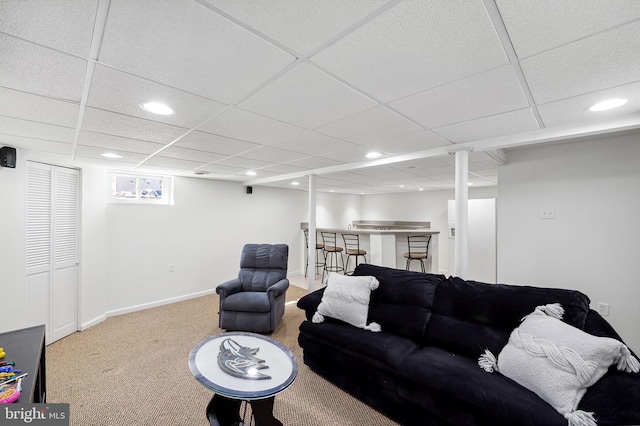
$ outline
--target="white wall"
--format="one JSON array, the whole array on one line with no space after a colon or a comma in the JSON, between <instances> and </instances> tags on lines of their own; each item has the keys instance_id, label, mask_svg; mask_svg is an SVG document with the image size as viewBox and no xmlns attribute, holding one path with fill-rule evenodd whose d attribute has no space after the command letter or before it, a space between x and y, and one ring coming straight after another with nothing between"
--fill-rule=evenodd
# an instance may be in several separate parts
<instances>
[{"instance_id":1,"label":"white wall","mask_svg":"<svg viewBox=\"0 0 640 426\"><path fill-rule=\"evenodd\" d=\"M174 186L175 204L171 206L116 204L107 204L109 266L109 290L108 313L125 312L133 308L150 306L158 301L174 299L213 291L216 285L237 276L242 246L246 243L284 243L289 245L289 273L301 273L303 242L300 224L307 216L307 192L254 186L253 194L246 194L243 185L239 183L181 177L176 177ZM169 271L169 264L174 264L174 271Z\"/></svg>"},{"instance_id":2,"label":"white wall","mask_svg":"<svg viewBox=\"0 0 640 426\"><path fill-rule=\"evenodd\" d=\"M18 150L16 168L0 168L0 290L3 302L0 324L0 332L25 327L27 319L26 310L25 266L26 186L26 164L23 154Z\"/></svg>"},{"instance_id":3,"label":"white wall","mask_svg":"<svg viewBox=\"0 0 640 426\"><path fill-rule=\"evenodd\" d=\"M590 296L592 308L601 302L610 303L610 315L607 319L635 351L640 351L640 334L636 331L640 320L640 202L640 137L635 135L517 150L508 152L508 164L499 169L498 208L498 281L558 288L574 288ZM539 219L539 208L555 208L555 219Z\"/></svg>"},{"instance_id":4,"label":"white wall","mask_svg":"<svg viewBox=\"0 0 640 426\"><path fill-rule=\"evenodd\" d=\"M444 191L430 191L375 195L364 195L362 203L362 216L358 219L369 220L431 221L431 230L440 232L438 239L438 268L440 273L448 274L449 244L453 244L453 240L449 240L447 231L448 225L448 200L455 198L454 189ZM469 188L469 199L488 198L496 198L497 194L496 186L491 187Z\"/></svg>"},{"instance_id":5,"label":"white wall","mask_svg":"<svg viewBox=\"0 0 640 426\"><path fill-rule=\"evenodd\" d=\"M318 192L316 196L316 221L317 227L324 228L345 228L355 220L362 219L361 214L363 196L359 195L339 194L335 194L323 192ZM308 221L308 213L305 220Z\"/></svg>"}]
</instances>

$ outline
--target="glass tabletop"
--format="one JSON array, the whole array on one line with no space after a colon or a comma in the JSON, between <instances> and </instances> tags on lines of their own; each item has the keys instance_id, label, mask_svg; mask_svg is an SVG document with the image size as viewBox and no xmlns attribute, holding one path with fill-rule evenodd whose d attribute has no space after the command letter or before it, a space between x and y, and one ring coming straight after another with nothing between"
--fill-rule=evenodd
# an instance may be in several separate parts
<instances>
[{"instance_id":1,"label":"glass tabletop","mask_svg":"<svg viewBox=\"0 0 640 426\"><path fill-rule=\"evenodd\" d=\"M259 334L246 332L229 332L219 334L206 339L197 344L192 350L189 356L189 368L196 379L203 385L214 392L230 398L247 400L267 398L284 390L294 381L298 370L298 364L293 354L286 346L271 338Z\"/></svg>"}]
</instances>

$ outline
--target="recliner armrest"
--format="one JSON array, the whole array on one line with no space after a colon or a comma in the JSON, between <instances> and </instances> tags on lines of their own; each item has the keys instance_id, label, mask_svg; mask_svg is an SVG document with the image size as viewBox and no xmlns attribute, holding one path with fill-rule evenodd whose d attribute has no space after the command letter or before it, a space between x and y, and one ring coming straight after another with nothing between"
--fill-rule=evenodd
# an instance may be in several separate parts
<instances>
[{"instance_id":1,"label":"recliner armrest","mask_svg":"<svg viewBox=\"0 0 640 426\"><path fill-rule=\"evenodd\" d=\"M237 278L230 280L218 285L215 292L219 294L221 299L229 296L233 294L241 291L241 284L240 279Z\"/></svg>"},{"instance_id":2,"label":"recliner armrest","mask_svg":"<svg viewBox=\"0 0 640 426\"><path fill-rule=\"evenodd\" d=\"M285 293L289 286L289 280L287 279L282 279L268 288L267 293L270 299L274 299L284 294L286 294Z\"/></svg>"}]
</instances>

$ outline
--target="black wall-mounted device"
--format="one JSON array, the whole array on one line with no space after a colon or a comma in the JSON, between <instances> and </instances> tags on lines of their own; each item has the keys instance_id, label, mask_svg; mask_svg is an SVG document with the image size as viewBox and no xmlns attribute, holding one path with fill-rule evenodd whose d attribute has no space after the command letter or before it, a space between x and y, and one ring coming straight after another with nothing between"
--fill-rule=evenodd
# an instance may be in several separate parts
<instances>
[{"instance_id":1,"label":"black wall-mounted device","mask_svg":"<svg viewBox=\"0 0 640 426\"><path fill-rule=\"evenodd\" d=\"M0 167L15 168L16 162L16 149L14 148L5 146L5 147L0 148Z\"/></svg>"},{"instance_id":2,"label":"black wall-mounted device","mask_svg":"<svg viewBox=\"0 0 640 426\"><path fill-rule=\"evenodd\" d=\"M252 194L253 190L252 186L246 186L246 194Z\"/></svg>"}]
</instances>

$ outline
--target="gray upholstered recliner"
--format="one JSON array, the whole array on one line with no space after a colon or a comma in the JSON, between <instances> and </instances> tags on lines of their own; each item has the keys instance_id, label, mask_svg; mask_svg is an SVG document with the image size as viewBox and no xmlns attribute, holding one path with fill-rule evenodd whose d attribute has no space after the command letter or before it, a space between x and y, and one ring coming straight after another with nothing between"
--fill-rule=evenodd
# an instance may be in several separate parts
<instances>
[{"instance_id":1,"label":"gray upholstered recliner","mask_svg":"<svg viewBox=\"0 0 640 426\"><path fill-rule=\"evenodd\" d=\"M289 281L286 277L288 257L288 246L284 244L246 244L243 248L241 255L239 277L216 286L216 292L220 295L219 316L219 326L226 330L235 330L257 332L273 332L284 315L285 299L285 293L289 286Z\"/></svg>"}]
</instances>

